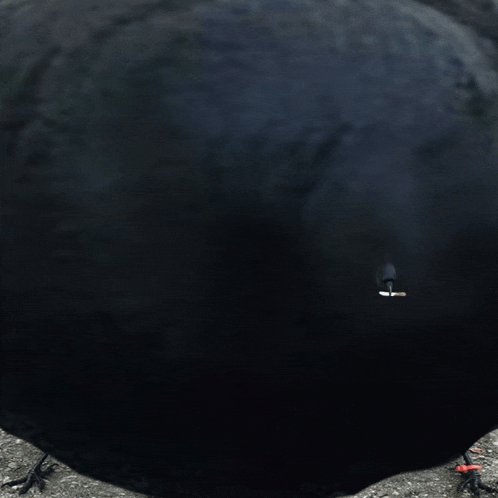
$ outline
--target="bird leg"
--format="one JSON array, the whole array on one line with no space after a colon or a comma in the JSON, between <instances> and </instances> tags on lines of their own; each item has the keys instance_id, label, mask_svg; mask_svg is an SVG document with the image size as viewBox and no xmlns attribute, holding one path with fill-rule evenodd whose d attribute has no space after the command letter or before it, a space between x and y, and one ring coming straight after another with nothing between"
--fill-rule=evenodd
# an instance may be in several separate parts
<instances>
[{"instance_id":1,"label":"bird leg","mask_svg":"<svg viewBox=\"0 0 498 498\"><path fill-rule=\"evenodd\" d=\"M53 468L59 464L54 463L43 469L42 468L43 463L48 456L48 454L44 453L29 471L25 477L2 484L2 488L5 486L14 486L20 484L25 483L19 491L19 495L25 494L35 483L41 492L45 486L44 478L53 472Z\"/></svg>"},{"instance_id":2,"label":"bird leg","mask_svg":"<svg viewBox=\"0 0 498 498\"><path fill-rule=\"evenodd\" d=\"M457 466L456 470L462 473L465 473L465 480L460 483L457 488L458 493L468 487L471 493L478 498L481 496L480 490L483 490L489 493L498 494L498 489L493 488L483 483L478 472L480 470L480 466L473 464L471 460L468 452L465 452L463 456L467 465Z\"/></svg>"}]
</instances>

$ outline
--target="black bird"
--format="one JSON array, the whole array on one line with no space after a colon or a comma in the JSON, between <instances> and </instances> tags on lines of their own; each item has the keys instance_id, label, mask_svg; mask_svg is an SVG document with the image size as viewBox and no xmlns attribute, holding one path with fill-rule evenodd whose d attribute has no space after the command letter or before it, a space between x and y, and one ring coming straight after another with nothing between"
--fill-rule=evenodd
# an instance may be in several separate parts
<instances>
[{"instance_id":1,"label":"black bird","mask_svg":"<svg viewBox=\"0 0 498 498\"><path fill-rule=\"evenodd\" d=\"M389 291L389 296L393 295L392 294L393 284L397 277L395 268L392 263L387 263L379 270L378 277L378 283L382 283Z\"/></svg>"},{"instance_id":2,"label":"black bird","mask_svg":"<svg viewBox=\"0 0 498 498\"><path fill-rule=\"evenodd\" d=\"M4 139L1 179L1 372L0 425L83 473L156 496L186 495L211 496L271 494L308 497L355 491L397 472L436 465L464 451L498 422L498 343L496 331L498 292L498 184L492 92L497 81L478 40L453 22L416 3L319 0L176 2L39 1L22 11L16 3L2 7L2 101L0 126L10 134ZM408 296L401 299L380 299L371 276L384 254L391 254ZM394 266L385 265L381 278L392 292ZM473 76L477 84L464 93L457 85L465 77ZM465 486L478 490L474 477Z\"/></svg>"}]
</instances>

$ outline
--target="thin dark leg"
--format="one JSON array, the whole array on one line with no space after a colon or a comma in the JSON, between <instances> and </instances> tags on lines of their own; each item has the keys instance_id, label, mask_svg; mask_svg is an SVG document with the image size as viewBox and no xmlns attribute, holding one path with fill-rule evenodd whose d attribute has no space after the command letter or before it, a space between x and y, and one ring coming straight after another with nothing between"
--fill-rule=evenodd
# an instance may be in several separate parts
<instances>
[{"instance_id":1,"label":"thin dark leg","mask_svg":"<svg viewBox=\"0 0 498 498\"><path fill-rule=\"evenodd\" d=\"M20 484L25 483L19 491L20 495L24 494L35 484L36 484L41 493L45 486L44 479L53 472L53 468L59 464L54 463L42 470L42 465L48 456L45 452L38 460L24 478L11 481L5 483L0 487L9 486L14 486Z\"/></svg>"},{"instance_id":2,"label":"thin dark leg","mask_svg":"<svg viewBox=\"0 0 498 498\"><path fill-rule=\"evenodd\" d=\"M458 485L457 491L460 492L468 487L470 492L475 496L479 498L481 495L480 490L483 490L489 493L498 494L498 489L493 488L484 484L481 479L479 474L477 470L468 470L465 474L465 480ZM468 452L465 452L463 455L466 465L473 465L473 463Z\"/></svg>"}]
</instances>

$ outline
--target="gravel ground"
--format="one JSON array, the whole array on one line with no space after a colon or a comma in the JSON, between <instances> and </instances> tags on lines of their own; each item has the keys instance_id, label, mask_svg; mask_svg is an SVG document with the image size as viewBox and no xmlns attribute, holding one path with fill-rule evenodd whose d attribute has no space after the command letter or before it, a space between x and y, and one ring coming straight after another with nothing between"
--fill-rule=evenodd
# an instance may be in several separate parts
<instances>
[{"instance_id":1,"label":"gravel ground","mask_svg":"<svg viewBox=\"0 0 498 498\"><path fill-rule=\"evenodd\" d=\"M457 494L457 487L462 479L454 469L456 465L464 462L461 458L432 469L405 473L393 476L369 487L357 494L345 498L435 498L472 496L468 491ZM80 498L147 498L146 495L136 493L78 474L62 463L50 458L46 464L57 462L58 466L48 478L43 493L43 498L69 497ZM24 476L41 454L40 450L22 440L8 434L0 429L0 482L4 483ZM472 449L480 450L484 453L472 453L472 459L483 466L481 475L485 484L498 486L498 429L478 440ZM0 498L16 497L21 484L13 488L7 487L0 490ZM27 497L40 494L37 488L33 488L27 493Z\"/></svg>"},{"instance_id":2,"label":"gravel ground","mask_svg":"<svg viewBox=\"0 0 498 498\"><path fill-rule=\"evenodd\" d=\"M457 488L462 479L454 469L457 464L464 464L462 457L441 466L421 471L409 472L393 476L369 487L354 496L354 498L388 498L392 497L403 498L423 498L427 497L434 498L455 497L459 496L463 498L472 496L468 490L457 494ZM472 448L471 457L473 462L482 466L481 476L483 483L489 486L498 486L498 429L486 435L476 442ZM482 497L491 496L483 492Z\"/></svg>"},{"instance_id":3,"label":"gravel ground","mask_svg":"<svg viewBox=\"0 0 498 498\"><path fill-rule=\"evenodd\" d=\"M141 494L132 492L82 475L75 472L70 468L59 461L49 457L45 463L49 464L54 463L58 464L54 471L46 480L46 487L43 493L43 498L56 498L60 497L83 498L146 498ZM18 438L0 430L0 482L3 483L23 477L42 454L39 449ZM18 491L22 485L12 487L5 487L0 490L0 498L4 498L18 496ZM25 496L38 496L41 492L36 488L31 488Z\"/></svg>"}]
</instances>

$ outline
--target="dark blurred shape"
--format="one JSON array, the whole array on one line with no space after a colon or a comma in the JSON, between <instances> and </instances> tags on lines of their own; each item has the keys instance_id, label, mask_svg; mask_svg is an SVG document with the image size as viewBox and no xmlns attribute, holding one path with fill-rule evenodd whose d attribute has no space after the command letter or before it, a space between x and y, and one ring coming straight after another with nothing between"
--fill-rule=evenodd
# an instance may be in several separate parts
<instances>
[{"instance_id":1,"label":"dark blurred shape","mask_svg":"<svg viewBox=\"0 0 498 498\"><path fill-rule=\"evenodd\" d=\"M390 263L387 263L381 267L378 273L378 283L382 283L389 291L389 295L391 296L394 281L397 279L396 271L394 265Z\"/></svg>"},{"instance_id":2,"label":"dark blurred shape","mask_svg":"<svg viewBox=\"0 0 498 498\"><path fill-rule=\"evenodd\" d=\"M413 1L277 0L246 1L90 0L52 0L2 6L0 73L2 146L1 197L1 357L0 425L85 474L155 496L275 496L305 498L355 491L394 473L435 465L465 450L498 422L498 343L496 336L498 289L498 185L494 96L498 81L486 44L468 29ZM371 287L378 262L395 261L407 299L381 300ZM395 269L389 262L380 270L380 282L392 292ZM474 398L480 401L466 424L457 415L471 411Z\"/></svg>"}]
</instances>

